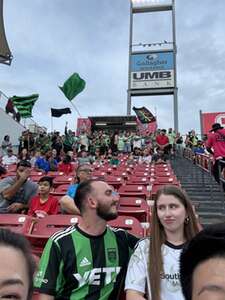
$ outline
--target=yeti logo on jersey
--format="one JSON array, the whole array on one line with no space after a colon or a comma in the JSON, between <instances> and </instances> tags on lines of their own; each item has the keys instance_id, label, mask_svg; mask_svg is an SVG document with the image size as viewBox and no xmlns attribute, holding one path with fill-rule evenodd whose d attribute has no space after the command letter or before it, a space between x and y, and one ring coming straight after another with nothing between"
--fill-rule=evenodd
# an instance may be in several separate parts
<instances>
[{"instance_id":1,"label":"yeti logo on jersey","mask_svg":"<svg viewBox=\"0 0 225 300\"><path fill-rule=\"evenodd\" d=\"M103 277L103 274L105 279L104 284L107 285L112 282L116 282L116 278L119 273L121 269L121 267L105 267L103 268L95 268L90 271L87 271L82 275L78 273L73 274L74 278L75 277L79 284L79 287L81 287L85 285L85 284L94 285L100 285L102 275Z\"/></svg>"}]
</instances>

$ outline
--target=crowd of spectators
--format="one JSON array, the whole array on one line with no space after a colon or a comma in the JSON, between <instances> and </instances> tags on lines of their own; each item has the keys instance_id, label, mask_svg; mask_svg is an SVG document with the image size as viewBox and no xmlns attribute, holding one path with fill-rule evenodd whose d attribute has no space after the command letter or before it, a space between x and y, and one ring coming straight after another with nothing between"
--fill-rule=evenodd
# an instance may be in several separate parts
<instances>
[{"instance_id":1,"label":"crowd of spectators","mask_svg":"<svg viewBox=\"0 0 225 300\"><path fill-rule=\"evenodd\" d=\"M60 135L58 131L50 134L44 133L35 135L27 131L22 134L18 150L18 154L14 153L12 147L9 136L5 136L1 146L4 153L1 159L1 174L5 174L9 170L11 165L17 165L15 176L11 177L5 176L0 182L0 191L1 195L0 204L0 210L2 213L7 212L23 212L29 210L29 214L43 215L42 210L49 214L57 211L56 202L50 195L52 184L51 180L47 178L49 172L60 172L66 175L71 174L74 178L74 185L72 185L60 202L62 210L67 213L78 213L77 209L73 204L71 190L75 192L78 183L90 177L91 175L91 166L93 163L101 165L107 162L111 165L116 166L120 165L120 159L123 154L127 155L127 165L136 164L164 163L179 149L177 145L181 145L180 135L169 129L167 133L166 129L158 130L153 134L147 135L141 135L137 132L132 132L124 131L116 132L96 131L91 134L84 132L77 136L65 126L65 135ZM38 184L28 180L31 170L42 173L44 180L39 180ZM33 186L28 188L31 193L30 195L27 191L28 184ZM38 198L32 199L38 193ZM74 177L75 165L77 170ZM77 165L82 167L77 169Z\"/></svg>"},{"instance_id":2,"label":"crowd of spectators","mask_svg":"<svg viewBox=\"0 0 225 300\"><path fill-rule=\"evenodd\" d=\"M15 166L15 176L4 176L0 181L0 213L26 213L30 216L37 218L43 218L47 215L62 213L81 215L81 220L77 228L78 235L83 235L86 242L88 232L90 238L102 236L106 229L106 221L117 217L117 206L119 197L113 186L99 180L95 181L91 180L92 176L93 166L108 164L116 169L123 161L124 156L126 165L136 165L164 164L170 159L176 159L177 155L181 155L183 147L190 148L194 156L198 154L209 153L211 148L216 149L214 143L218 142L215 137L225 137L224 128L218 126L213 128L214 134L207 139L199 140L194 131L189 132L184 140L180 133L176 133L172 130L159 129L154 133L147 135L142 135L138 132L109 132L101 130L88 134L83 131L78 137L66 126L64 135L60 135L58 132L35 135L29 132L24 132L20 139L19 152L14 154L9 136L5 136L2 142L3 155L1 159L2 174L9 172L11 166ZM175 294L168 285L166 276L179 276L179 261L180 254L188 241L195 236L199 229L195 213L191 204L185 194L178 186L168 186L158 191L154 204L151 227L151 244L147 238L142 252L146 254L146 264L142 264L142 259L135 259L140 256L141 243L134 253L129 265L126 282L127 299L145 299L146 285L148 289L147 293L154 298L167 299L171 294L171 299L183 299L180 283L176 277L171 286L175 283L178 287ZM71 184L67 188L64 195L58 198L52 193L54 176L50 176L54 172L72 176ZM41 294L40 299L46 299L45 295L51 295L52 291L45 289L42 285L41 275L46 264L45 259L51 241L51 237L41 260L35 283L36 288ZM177 230L171 234L170 228L174 222L171 216L175 215L179 221L176 225ZM158 263L147 269L147 260L153 261L154 254L159 259ZM140 261L143 268L139 275L138 284L134 285L134 280L137 273L136 266L140 269ZM31 175L32 171L41 174L39 179L34 182ZM118 249L123 253L127 240L127 233L126 238ZM176 267L174 275L168 275L171 269L170 264ZM165 232L161 242L157 235L160 231ZM164 247L169 251L165 259L163 251ZM128 251L126 255L125 269L129 260ZM170 216L165 217L165 210L170 211ZM163 264L164 271L163 276L160 269ZM135 239L131 248L136 244L137 239ZM81 260L89 263L86 257ZM110 205L106 205L108 200L112 201ZM161 258L159 258L160 248L162 252ZM101 229L97 228L101 222ZM184 293L186 286L182 286ZM65 246L63 239L61 245ZM106 204L101 200L106 199ZM65 261L70 265L71 261ZM78 292L73 290L74 295ZM171 211L176 209L176 213ZM166 282L164 287L162 282ZM152 291L149 287L154 287ZM81 204L83 200L85 204Z\"/></svg>"},{"instance_id":3,"label":"crowd of spectators","mask_svg":"<svg viewBox=\"0 0 225 300\"><path fill-rule=\"evenodd\" d=\"M99 130L101 131L95 131L91 134L87 134L84 130L78 137L70 130L65 126L65 135L60 135L60 132L48 133L34 134L26 130L19 139L19 146L18 153L13 153L9 135L5 136L2 142L2 164L6 166L12 164L14 164L21 160L26 160L30 161L32 166L39 170L44 170L45 172L58 170L70 172L70 162L76 160L79 164L90 163L107 159L114 161L116 163L118 154L123 153L133 154L133 159L149 163L151 162L150 156L159 155L163 150L164 159L168 159L169 155L180 149L183 143L183 139L179 133L176 134L171 128L167 131L163 129L147 135L142 135L135 131L114 131L114 132Z\"/></svg>"}]
</instances>

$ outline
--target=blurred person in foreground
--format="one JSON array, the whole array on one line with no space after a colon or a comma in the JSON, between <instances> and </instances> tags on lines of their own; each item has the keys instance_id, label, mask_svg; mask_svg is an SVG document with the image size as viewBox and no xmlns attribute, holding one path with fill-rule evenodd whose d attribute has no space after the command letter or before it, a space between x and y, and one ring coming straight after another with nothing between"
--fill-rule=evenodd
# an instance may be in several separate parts
<instances>
[{"instance_id":1,"label":"blurred person in foreground","mask_svg":"<svg viewBox=\"0 0 225 300\"><path fill-rule=\"evenodd\" d=\"M33 279L35 268L35 263L33 259L30 247L28 241L21 235L13 232L7 229L0 228L0 258L1 256L0 265L0 299L9 299L28 300L32 299L33 287Z\"/></svg>"},{"instance_id":2,"label":"blurred person in foreground","mask_svg":"<svg viewBox=\"0 0 225 300\"><path fill-rule=\"evenodd\" d=\"M185 246L181 255L180 264L180 277L182 289L185 300L225 300L225 227L225 223L221 224L214 224L209 226L204 229L197 235Z\"/></svg>"}]
</instances>

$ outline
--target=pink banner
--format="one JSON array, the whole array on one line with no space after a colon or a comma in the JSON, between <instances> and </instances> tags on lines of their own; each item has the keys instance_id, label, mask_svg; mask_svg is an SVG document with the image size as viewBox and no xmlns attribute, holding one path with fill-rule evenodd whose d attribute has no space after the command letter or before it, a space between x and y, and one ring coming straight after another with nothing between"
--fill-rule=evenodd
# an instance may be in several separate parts
<instances>
[{"instance_id":1,"label":"pink banner","mask_svg":"<svg viewBox=\"0 0 225 300\"><path fill-rule=\"evenodd\" d=\"M202 113L203 129L203 134L208 134L212 127L212 124L215 123L220 123L221 125L221 126L225 127L225 112L217 112L215 113Z\"/></svg>"},{"instance_id":2,"label":"pink banner","mask_svg":"<svg viewBox=\"0 0 225 300\"><path fill-rule=\"evenodd\" d=\"M86 118L78 118L77 121L77 127L76 134L78 137L81 133L82 132L86 132L87 134L91 134L91 123L90 119Z\"/></svg>"}]
</instances>

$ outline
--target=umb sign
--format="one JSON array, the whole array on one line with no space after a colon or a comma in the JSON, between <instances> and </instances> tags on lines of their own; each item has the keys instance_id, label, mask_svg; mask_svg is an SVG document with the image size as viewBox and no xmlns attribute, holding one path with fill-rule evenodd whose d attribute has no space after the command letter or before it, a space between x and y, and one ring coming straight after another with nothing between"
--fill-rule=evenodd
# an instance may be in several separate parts
<instances>
[{"instance_id":1,"label":"umb sign","mask_svg":"<svg viewBox=\"0 0 225 300\"><path fill-rule=\"evenodd\" d=\"M145 52L133 53L131 56L131 89L151 89L170 88L174 88L174 70L173 51L160 51L162 52L156 51L158 52Z\"/></svg>"}]
</instances>

